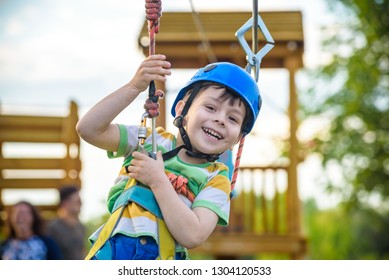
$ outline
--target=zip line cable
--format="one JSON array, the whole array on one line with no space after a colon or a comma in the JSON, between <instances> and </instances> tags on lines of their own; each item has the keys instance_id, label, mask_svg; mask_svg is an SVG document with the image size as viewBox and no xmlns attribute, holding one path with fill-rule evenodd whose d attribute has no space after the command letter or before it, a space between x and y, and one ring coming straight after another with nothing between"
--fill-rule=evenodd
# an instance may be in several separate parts
<instances>
[{"instance_id":1,"label":"zip line cable","mask_svg":"<svg viewBox=\"0 0 389 280\"><path fill-rule=\"evenodd\" d=\"M200 19L198 14L195 10L194 5L192 0L189 0L189 1L191 7L192 15L193 21L194 19L195 26L198 32L203 46L207 55L209 63L213 63L218 61L216 56L214 52L213 51L212 47L208 38L206 35L205 30Z\"/></svg>"}]
</instances>

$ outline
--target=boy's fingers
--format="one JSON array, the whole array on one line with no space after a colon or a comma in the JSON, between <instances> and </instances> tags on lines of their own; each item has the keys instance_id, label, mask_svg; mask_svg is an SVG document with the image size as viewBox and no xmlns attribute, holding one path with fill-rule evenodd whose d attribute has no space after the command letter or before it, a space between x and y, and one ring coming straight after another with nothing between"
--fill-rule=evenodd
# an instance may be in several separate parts
<instances>
[{"instance_id":1,"label":"boy's fingers","mask_svg":"<svg viewBox=\"0 0 389 280\"><path fill-rule=\"evenodd\" d=\"M141 159L145 157L143 156L147 156L147 152L145 150L140 152L138 151L134 151L132 154L133 157L137 159Z\"/></svg>"},{"instance_id":2,"label":"boy's fingers","mask_svg":"<svg viewBox=\"0 0 389 280\"><path fill-rule=\"evenodd\" d=\"M157 151L156 158L158 161L163 161L162 152L163 151Z\"/></svg>"}]
</instances>

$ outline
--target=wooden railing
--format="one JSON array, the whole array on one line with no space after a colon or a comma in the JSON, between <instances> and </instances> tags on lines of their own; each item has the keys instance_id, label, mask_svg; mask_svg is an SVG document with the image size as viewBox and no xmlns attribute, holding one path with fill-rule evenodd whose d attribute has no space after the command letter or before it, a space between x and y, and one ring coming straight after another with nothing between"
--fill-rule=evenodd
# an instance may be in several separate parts
<instances>
[{"instance_id":1,"label":"wooden railing","mask_svg":"<svg viewBox=\"0 0 389 280\"><path fill-rule=\"evenodd\" d=\"M290 259L299 259L303 258L306 251L306 241L303 235L299 232L295 232L295 227L291 226L292 218L290 213L296 213L290 209L297 203L290 203L291 188L288 185L288 168L283 166L269 166L265 167L241 167L238 182L236 187L238 195L231 202L230 222L228 227L222 227L218 226L206 243L191 252L195 253L207 254L220 259L252 258L260 255L266 253L287 255Z\"/></svg>"},{"instance_id":2,"label":"wooden railing","mask_svg":"<svg viewBox=\"0 0 389 280\"><path fill-rule=\"evenodd\" d=\"M231 216L229 230L236 231L242 231L260 234L279 234L287 232L286 197L287 171L285 167L245 167L241 169L237 186L237 197L231 201Z\"/></svg>"}]
</instances>

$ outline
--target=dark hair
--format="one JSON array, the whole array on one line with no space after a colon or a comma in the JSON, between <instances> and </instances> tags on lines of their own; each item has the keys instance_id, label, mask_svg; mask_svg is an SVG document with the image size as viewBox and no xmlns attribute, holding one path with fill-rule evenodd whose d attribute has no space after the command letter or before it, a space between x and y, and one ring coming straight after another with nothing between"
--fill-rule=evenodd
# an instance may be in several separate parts
<instances>
[{"instance_id":1,"label":"dark hair","mask_svg":"<svg viewBox=\"0 0 389 280\"><path fill-rule=\"evenodd\" d=\"M16 207L20 205L27 205L31 212L33 217L33 221L32 228L33 233L39 236L42 236L44 232L44 221L40 214L38 208L33 205L29 202L23 200L18 202L13 205L8 207L7 210L6 234L7 234L9 238L16 238L16 233L14 228L10 220L10 218L15 208Z\"/></svg>"},{"instance_id":2,"label":"dark hair","mask_svg":"<svg viewBox=\"0 0 389 280\"><path fill-rule=\"evenodd\" d=\"M63 186L63 187L59 189L60 201L60 205L75 193L79 192L79 188L76 186L71 185L67 186Z\"/></svg>"}]
</instances>

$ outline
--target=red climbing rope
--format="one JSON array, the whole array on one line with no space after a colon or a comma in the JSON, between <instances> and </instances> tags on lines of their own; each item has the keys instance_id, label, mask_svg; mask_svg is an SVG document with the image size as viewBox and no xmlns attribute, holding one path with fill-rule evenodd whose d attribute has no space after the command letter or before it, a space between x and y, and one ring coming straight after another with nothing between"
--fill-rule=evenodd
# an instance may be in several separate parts
<instances>
[{"instance_id":1,"label":"red climbing rope","mask_svg":"<svg viewBox=\"0 0 389 280\"><path fill-rule=\"evenodd\" d=\"M149 87L149 93L148 98L144 105L145 112L142 117L141 124L138 134L139 142L140 146L143 146L145 142L147 129L146 128L146 122L145 118L152 118L152 152L155 156L157 150L156 137L156 122L155 118L159 115L159 108L158 99L163 97L164 93L160 90L156 90L155 82L151 80ZM162 14L162 5L161 0L145 0L146 16L147 21L148 19L149 45L149 55L155 55L155 34L159 32L159 19Z\"/></svg>"},{"instance_id":2,"label":"red climbing rope","mask_svg":"<svg viewBox=\"0 0 389 280\"><path fill-rule=\"evenodd\" d=\"M155 34L159 32L159 19L162 14L162 2L159 0L145 0L146 4L145 3L146 13L146 18L148 21L148 26L150 41L149 49L149 53L150 55L155 54Z\"/></svg>"},{"instance_id":3,"label":"red climbing rope","mask_svg":"<svg viewBox=\"0 0 389 280\"><path fill-rule=\"evenodd\" d=\"M240 141L239 145L238 150L235 161L233 174L231 182L231 189L233 192L236 183L240 167L240 161L244 145L245 137L243 137Z\"/></svg>"},{"instance_id":4,"label":"red climbing rope","mask_svg":"<svg viewBox=\"0 0 389 280\"><path fill-rule=\"evenodd\" d=\"M191 202L193 202L195 198L193 193L189 190L188 183L188 179L182 176L171 173L168 173L167 175L171 183L175 190L178 194L181 194L188 198Z\"/></svg>"},{"instance_id":5,"label":"red climbing rope","mask_svg":"<svg viewBox=\"0 0 389 280\"><path fill-rule=\"evenodd\" d=\"M148 19L149 45L149 55L155 54L155 34L159 32L159 19L162 14L162 4L161 0L145 0L146 16L147 21ZM149 96L145 103L144 108L148 114L148 118L156 118L159 114L159 108L158 99L163 97L164 93L160 90L156 90L154 81L151 81L149 88Z\"/></svg>"}]
</instances>

